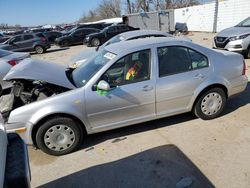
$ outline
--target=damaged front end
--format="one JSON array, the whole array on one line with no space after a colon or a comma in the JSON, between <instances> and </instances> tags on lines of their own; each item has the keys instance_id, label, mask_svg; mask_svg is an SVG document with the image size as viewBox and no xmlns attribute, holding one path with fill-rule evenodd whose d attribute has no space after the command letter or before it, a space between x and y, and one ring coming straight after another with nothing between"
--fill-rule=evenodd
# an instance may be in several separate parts
<instances>
[{"instance_id":1,"label":"damaged front end","mask_svg":"<svg viewBox=\"0 0 250 188\"><path fill-rule=\"evenodd\" d=\"M5 77L4 80L12 82L13 86L9 95L3 95L0 99L0 114L1 112L6 120L10 112L15 109L24 105L52 96L74 89L74 85L70 81L67 75L67 72L63 66L55 64L42 61L29 59L14 67L11 70Z\"/></svg>"},{"instance_id":2,"label":"damaged front end","mask_svg":"<svg viewBox=\"0 0 250 188\"><path fill-rule=\"evenodd\" d=\"M71 90L70 89L55 85L47 83L43 81L18 80L14 80L13 82L13 86L10 94L6 95L3 95L0 99L0 112L3 114L4 118L7 118L10 112L15 109L24 105L29 104L36 101L65 92L69 90Z\"/></svg>"}]
</instances>

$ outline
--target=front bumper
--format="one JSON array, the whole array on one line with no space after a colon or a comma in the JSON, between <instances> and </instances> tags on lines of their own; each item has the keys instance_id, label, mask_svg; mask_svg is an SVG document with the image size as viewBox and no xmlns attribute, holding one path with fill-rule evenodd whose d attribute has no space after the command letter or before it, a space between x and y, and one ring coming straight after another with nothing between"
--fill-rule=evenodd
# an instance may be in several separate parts
<instances>
[{"instance_id":1,"label":"front bumper","mask_svg":"<svg viewBox=\"0 0 250 188\"><path fill-rule=\"evenodd\" d=\"M25 143L29 145L33 145L32 134L32 130L33 124L29 122L24 123L22 122L18 123L7 123L5 124L5 128L7 133L17 133L22 139Z\"/></svg>"},{"instance_id":2,"label":"front bumper","mask_svg":"<svg viewBox=\"0 0 250 188\"><path fill-rule=\"evenodd\" d=\"M242 39L231 41L228 40L230 39L226 39L222 42L218 42L215 38L213 41L213 48L217 49L221 49L226 50L233 52L244 53L246 52L248 48L248 44Z\"/></svg>"}]
</instances>

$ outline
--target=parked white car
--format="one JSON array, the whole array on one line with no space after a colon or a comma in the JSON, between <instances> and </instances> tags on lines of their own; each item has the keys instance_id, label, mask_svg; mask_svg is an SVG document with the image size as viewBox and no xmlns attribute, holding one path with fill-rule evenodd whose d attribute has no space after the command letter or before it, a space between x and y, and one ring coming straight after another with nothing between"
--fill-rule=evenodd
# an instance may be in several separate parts
<instances>
[{"instance_id":1,"label":"parked white car","mask_svg":"<svg viewBox=\"0 0 250 188\"><path fill-rule=\"evenodd\" d=\"M236 26L225 29L218 33L214 38L213 44L213 48L221 49L240 53L246 57L246 58L250 58L250 17L247 18L238 24Z\"/></svg>"}]
</instances>

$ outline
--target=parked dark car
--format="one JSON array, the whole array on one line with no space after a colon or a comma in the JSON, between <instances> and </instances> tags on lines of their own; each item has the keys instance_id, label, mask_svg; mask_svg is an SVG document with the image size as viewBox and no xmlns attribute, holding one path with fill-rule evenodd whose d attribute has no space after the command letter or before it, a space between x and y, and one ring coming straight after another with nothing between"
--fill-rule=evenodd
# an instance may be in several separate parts
<instances>
[{"instance_id":1,"label":"parked dark car","mask_svg":"<svg viewBox=\"0 0 250 188\"><path fill-rule=\"evenodd\" d=\"M55 43L55 39L61 37L62 35L62 33L57 31L47 31L49 32L45 32L43 33L47 39L51 44L54 43Z\"/></svg>"},{"instance_id":2,"label":"parked dark car","mask_svg":"<svg viewBox=\"0 0 250 188\"><path fill-rule=\"evenodd\" d=\"M121 33L129 31L138 30L140 29L138 28L134 28L124 24L120 24L116 25L112 25L105 28L98 33L89 34L85 39L84 42L85 43L89 46L94 46L96 47L101 45L114 36Z\"/></svg>"},{"instance_id":3,"label":"parked dark car","mask_svg":"<svg viewBox=\"0 0 250 188\"><path fill-rule=\"evenodd\" d=\"M11 37L0 33L0 43L2 43L9 39Z\"/></svg>"},{"instance_id":4,"label":"parked dark car","mask_svg":"<svg viewBox=\"0 0 250 188\"><path fill-rule=\"evenodd\" d=\"M175 32L178 33L179 33L179 32L184 34L188 34L188 28L186 23L183 23L177 22L175 26Z\"/></svg>"},{"instance_id":5,"label":"parked dark car","mask_svg":"<svg viewBox=\"0 0 250 188\"><path fill-rule=\"evenodd\" d=\"M32 28L27 30L26 29L25 33L34 33L47 32L52 30L52 28Z\"/></svg>"},{"instance_id":6,"label":"parked dark car","mask_svg":"<svg viewBox=\"0 0 250 188\"><path fill-rule=\"evenodd\" d=\"M96 23L94 24L83 24L77 25L69 30L68 30L65 32L63 32L63 35L68 35L74 31L75 31L81 28L93 28L101 30L105 28L106 27L110 26L112 24L108 23Z\"/></svg>"},{"instance_id":7,"label":"parked dark car","mask_svg":"<svg viewBox=\"0 0 250 188\"><path fill-rule=\"evenodd\" d=\"M93 33L99 32L100 30L92 28L82 28L78 29L74 31L68 35L67 35L60 37L55 40L55 43L61 47L65 47L71 45L78 44L82 44L83 41L86 36L87 35Z\"/></svg>"},{"instance_id":8,"label":"parked dark car","mask_svg":"<svg viewBox=\"0 0 250 188\"><path fill-rule=\"evenodd\" d=\"M30 33L26 34L23 34L14 36L9 39L2 44L0 44L0 49L4 49L6 50L18 52L29 51L34 51L40 54L44 53L49 47L50 49L50 45L48 41L45 36L41 33Z\"/></svg>"}]
</instances>

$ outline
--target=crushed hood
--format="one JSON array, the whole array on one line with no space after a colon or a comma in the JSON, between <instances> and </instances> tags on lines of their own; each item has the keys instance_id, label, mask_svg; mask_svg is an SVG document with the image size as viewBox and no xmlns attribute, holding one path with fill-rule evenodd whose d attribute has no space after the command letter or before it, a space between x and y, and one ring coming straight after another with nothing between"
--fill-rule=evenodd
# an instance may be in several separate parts
<instances>
[{"instance_id":1,"label":"crushed hood","mask_svg":"<svg viewBox=\"0 0 250 188\"><path fill-rule=\"evenodd\" d=\"M48 83L60 86L71 89L74 89L75 87L68 79L66 75L65 68L64 66L57 64L39 60L35 60L30 58L24 60L20 63L12 68L4 78L5 81L16 79L37 80L44 81Z\"/></svg>"},{"instance_id":2,"label":"crushed hood","mask_svg":"<svg viewBox=\"0 0 250 188\"><path fill-rule=\"evenodd\" d=\"M246 34L250 34L250 27L240 27L234 26L236 27L231 27L223 30L216 35L216 36L221 37L230 37L242 35Z\"/></svg>"}]
</instances>

